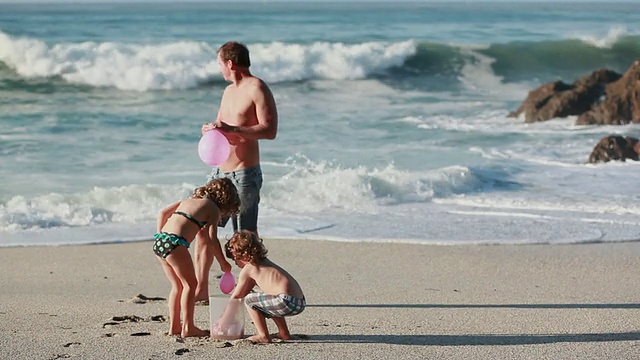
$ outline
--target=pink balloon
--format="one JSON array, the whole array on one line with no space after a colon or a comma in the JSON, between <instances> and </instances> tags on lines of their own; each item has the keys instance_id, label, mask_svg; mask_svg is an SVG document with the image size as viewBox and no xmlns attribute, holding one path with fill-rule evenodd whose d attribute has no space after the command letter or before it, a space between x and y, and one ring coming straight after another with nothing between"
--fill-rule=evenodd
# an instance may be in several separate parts
<instances>
[{"instance_id":1,"label":"pink balloon","mask_svg":"<svg viewBox=\"0 0 640 360\"><path fill-rule=\"evenodd\" d=\"M228 294L234 289L235 285L235 280L233 274L230 272L225 272L220 279L220 281L219 285L221 290L224 294Z\"/></svg>"},{"instance_id":2,"label":"pink balloon","mask_svg":"<svg viewBox=\"0 0 640 360\"><path fill-rule=\"evenodd\" d=\"M230 154L230 146L226 137L218 130L214 129L204 133L201 138L198 145L198 153L202 161L207 165L216 166L225 162Z\"/></svg>"}]
</instances>

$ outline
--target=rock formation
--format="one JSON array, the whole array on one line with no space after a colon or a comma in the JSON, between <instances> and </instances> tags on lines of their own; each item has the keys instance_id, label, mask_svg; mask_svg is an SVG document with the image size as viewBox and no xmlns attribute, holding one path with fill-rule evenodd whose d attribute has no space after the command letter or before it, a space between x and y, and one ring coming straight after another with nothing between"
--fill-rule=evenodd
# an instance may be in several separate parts
<instances>
[{"instance_id":1,"label":"rock formation","mask_svg":"<svg viewBox=\"0 0 640 360\"><path fill-rule=\"evenodd\" d=\"M637 138L618 136L620 135L611 135L602 138L593 150L589 158L588 162L591 163L606 162L614 160L626 161L628 159L638 161L640 152L640 142Z\"/></svg>"},{"instance_id":2,"label":"rock formation","mask_svg":"<svg viewBox=\"0 0 640 360\"><path fill-rule=\"evenodd\" d=\"M632 123L640 123L640 61L635 61L632 65L619 80L610 83L606 86L604 95L602 101L597 103L588 111L580 115L575 123L579 125L600 124L607 124L618 125Z\"/></svg>"},{"instance_id":3,"label":"rock formation","mask_svg":"<svg viewBox=\"0 0 640 360\"><path fill-rule=\"evenodd\" d=\"M622 75L608 69L600 69L570 84L558 81L545 84L530 92L525 100L517 110L508 115L512 117L517 117L524 113L525 122L529 123L574 115L578 117L576 121L577 125L598 124L607 124L612 125L634 123L640 123L640 61L635 61L627 71Z\"/></svg>"}]
</instances>

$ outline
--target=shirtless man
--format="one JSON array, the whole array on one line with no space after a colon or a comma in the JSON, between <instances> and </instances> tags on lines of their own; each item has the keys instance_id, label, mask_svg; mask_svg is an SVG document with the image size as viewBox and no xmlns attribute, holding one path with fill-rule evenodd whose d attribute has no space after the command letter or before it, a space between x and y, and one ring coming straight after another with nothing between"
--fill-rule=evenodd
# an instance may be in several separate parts
<instances>
[{"instance_id":1,"label":"shirtless man","mask_svg":"<svg viewBox=\"0 0 640 360\"><path fill-rule=\"evenodd\" d=\"M241 201L241 205L238 216L233 215L234 232L238 230L249 230L257 233L258 206L260 199L260 191L263 179L260 164L259 139L275 139L277 132L278 116L275 100L271 91L265 82L251 74L249 52L246 46L237 42L227 42L217 50L217 61L225 80L231 83L224 90L216 120L212 123L205 123L202 127L202 133L214 129L220 129L229 141L231 148L230 156L225 162L212 170L208 180L224 177L230 178L237 188ZM201 231L195 242L195 265L198 284L196 291L196 301L208 300L208 288L209 272L213 262L213 250L210 244L211 235ZM226 261L220 264L223 271L231 271L231 265ZM219 225L225 227L228 217Z\"/></svg>"}]
</instances>

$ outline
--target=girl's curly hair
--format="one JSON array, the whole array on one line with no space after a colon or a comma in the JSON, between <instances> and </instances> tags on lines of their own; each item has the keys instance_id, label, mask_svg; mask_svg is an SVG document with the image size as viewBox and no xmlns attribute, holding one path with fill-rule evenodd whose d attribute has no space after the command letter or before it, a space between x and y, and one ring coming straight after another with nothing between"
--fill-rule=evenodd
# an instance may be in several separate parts
<instances>
[{"instance_id":1,"label":"girl's curly hair","mask_svg":"<svg viewBox=\"0 0 640 360\"><path fill-rule=\"evenodd\" d=\"M222 213L233 214L238 212L240 205L240 199L236 187L229 178L219 178L217 179L213 179L203 186L197 188L193 190L192 198L208 198L216 204Z\"/></svg>"},{"instance_id":2,"label":"girl's curly hair","mask_svg":"<svg viewBox=\"0 0 640 360\"><path fill-rule=\"evenodd\" d=\"M247 230L240 230L233 235L227 242L225 245L226 256L232 259L237 259L244 260L256 266L261 260L265 259L268 251L264 246L263 242L254 232Z\"/></svg>"}]
</instances>

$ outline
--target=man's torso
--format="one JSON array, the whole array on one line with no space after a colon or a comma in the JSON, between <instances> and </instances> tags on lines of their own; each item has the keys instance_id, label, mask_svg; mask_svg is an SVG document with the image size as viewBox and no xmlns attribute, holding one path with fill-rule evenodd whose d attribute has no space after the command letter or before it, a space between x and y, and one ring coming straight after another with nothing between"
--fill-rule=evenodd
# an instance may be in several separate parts
<instances>
[{"instance_id":1,"label":"man's torso","mask_svg":"<svg viewBox=\"0 0 640 360\"><path fill-rule=\"evenodd\" d=\"M257 78L248 78L240 86L230 85L225 89L221 102L221 120L230 125L237 126L252 126L258 123L254 99L252 94L259 81ZM231 145L231 153L226 162L219 166L225 172L236 171L254 166L260 164L260 158L258 140L244 138L232 133L228 133L228 138Z\"/></svg>"}]
</instances>

